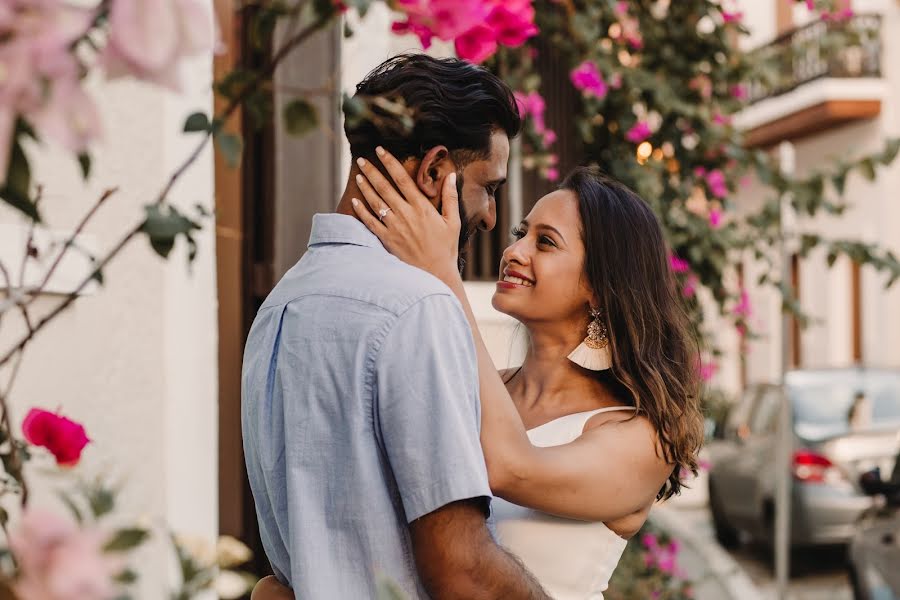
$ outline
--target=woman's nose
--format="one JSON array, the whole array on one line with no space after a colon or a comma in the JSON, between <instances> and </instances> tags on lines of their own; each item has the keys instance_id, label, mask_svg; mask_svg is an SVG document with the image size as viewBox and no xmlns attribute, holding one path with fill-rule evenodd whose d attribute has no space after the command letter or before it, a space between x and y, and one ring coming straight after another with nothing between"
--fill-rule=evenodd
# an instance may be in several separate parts
<instances>
[{"instance_id":1,"label":"woman's nose","mask_svg":"<svg viewBox=\"0 0 900 600\"><path fill-rule=\"evenodd\" d=\"M523 238L512 243L503 251L502 258L507 264L514 263L521 265L526 265L530 262L530 258L527 254Z\"/></svg>"}]
</instances>

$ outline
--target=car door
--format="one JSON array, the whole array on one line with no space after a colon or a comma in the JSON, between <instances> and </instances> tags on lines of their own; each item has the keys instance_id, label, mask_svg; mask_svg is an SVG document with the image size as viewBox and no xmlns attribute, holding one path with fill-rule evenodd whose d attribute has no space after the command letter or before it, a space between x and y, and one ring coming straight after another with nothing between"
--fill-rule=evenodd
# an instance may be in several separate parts
<instances>
[{"instance_id":1,"label":"car door","mask_svg":"<svg viewBox=\"0 0 900 600\"><path fill-rule=\"evenodd\" d=\"M755 532L760 530L763 524L763 510L765 497L771 495L778 410L783 398L778 387L768 385L759 387L752 406L741 451L735 460L733 477L735 489L734 511L741 526Z\"/></svg>"},{"instance_id":2,"label":"car door","mask_svg":"<svg viewBox=\"0 0 900 600\"><path fill-rule=\"evenodd\" d=\"M744 456L747 442L750 435L750 420L756 400L760 392L759 386L750 386L729 413L726 422L722 442L714 449L713 458L714 469L711 482L720 501L722 510L735 525L744 525L747 518L747 507L743 497L747 483L745 473L747 466Z\"/></svg>"}]
</instances>

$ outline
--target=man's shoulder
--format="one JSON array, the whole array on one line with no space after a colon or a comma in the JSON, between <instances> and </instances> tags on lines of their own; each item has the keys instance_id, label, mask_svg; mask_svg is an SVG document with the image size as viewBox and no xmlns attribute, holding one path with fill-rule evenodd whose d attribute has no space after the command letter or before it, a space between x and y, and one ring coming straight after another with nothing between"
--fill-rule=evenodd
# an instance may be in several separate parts
<instances>
[{"instance_id":1,"label":"man's shoulder","mask_svg":"<svg viewBox=\"0 0 900 600\"><path fill-rule=\"evenodd\" d=\"M449 287L439 279L388 254L361 247L346 246L339 249L335 248L325 252L311 252L284 276L266 300L263 307L287 304L294 301L359 304L396 318L418 303L428 298L445 297L453 303L459 304ZM437 304L442 302L436 301L425 304Z\"/></svg>"}]
</instances>

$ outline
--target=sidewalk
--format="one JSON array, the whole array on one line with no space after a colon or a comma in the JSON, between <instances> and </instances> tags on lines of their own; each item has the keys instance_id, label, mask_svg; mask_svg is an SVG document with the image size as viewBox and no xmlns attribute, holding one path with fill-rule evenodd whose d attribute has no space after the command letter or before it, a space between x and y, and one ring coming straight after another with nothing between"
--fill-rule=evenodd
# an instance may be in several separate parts
<instances>
[{"instance_id":1,"label":"sidewalk","mask_svg":"<svg viewBox=\"0 0 900 600\"><path fill-rule=\"evenodd\" d=\"M649 521L681 542L684 549L680 556L680 566L696 581L694 597L698 600L761 600L763 596L740 565L705 532L694 526L692 522L683 518L679 509L663 505L653 507L649 517Z\"/></svg>"}]
</instances>

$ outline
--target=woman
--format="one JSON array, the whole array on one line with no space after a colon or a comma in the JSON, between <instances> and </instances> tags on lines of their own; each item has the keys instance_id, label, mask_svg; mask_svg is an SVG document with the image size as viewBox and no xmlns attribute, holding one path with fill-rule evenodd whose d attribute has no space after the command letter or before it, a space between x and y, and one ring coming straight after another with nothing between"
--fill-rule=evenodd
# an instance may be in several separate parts
<instances>
[{"instance_id":1,"label":"woman","mask_svg":"<svg viewBox=\"0 0 900 600\"><path fill-rule=\"evenodd\" d=\"M371 163L364 163L358 183L369 208L355 200L353 210L393 255L440 278L456 293L469 319L478 353L482 409L482 446L495 499L493 513L501 543L520 557L552 597L562 600L600 599L629 538L641 528L654 501L680 492L682 472L697 470L696 456L702 440L702 423L697 394L696 349L678 299L660 226L648 205L626 187L587 168L576 169L557 190L541 199L513 233L515 240L503 253L493 307L519 320L529 332L529 346L522 367L497 374L480 335L457 268L457 245L460 223L455 186L445 181L441 214L437 214L397 160L379 148L378 155L400 192Z\"/></svg>"}]
</instances>

